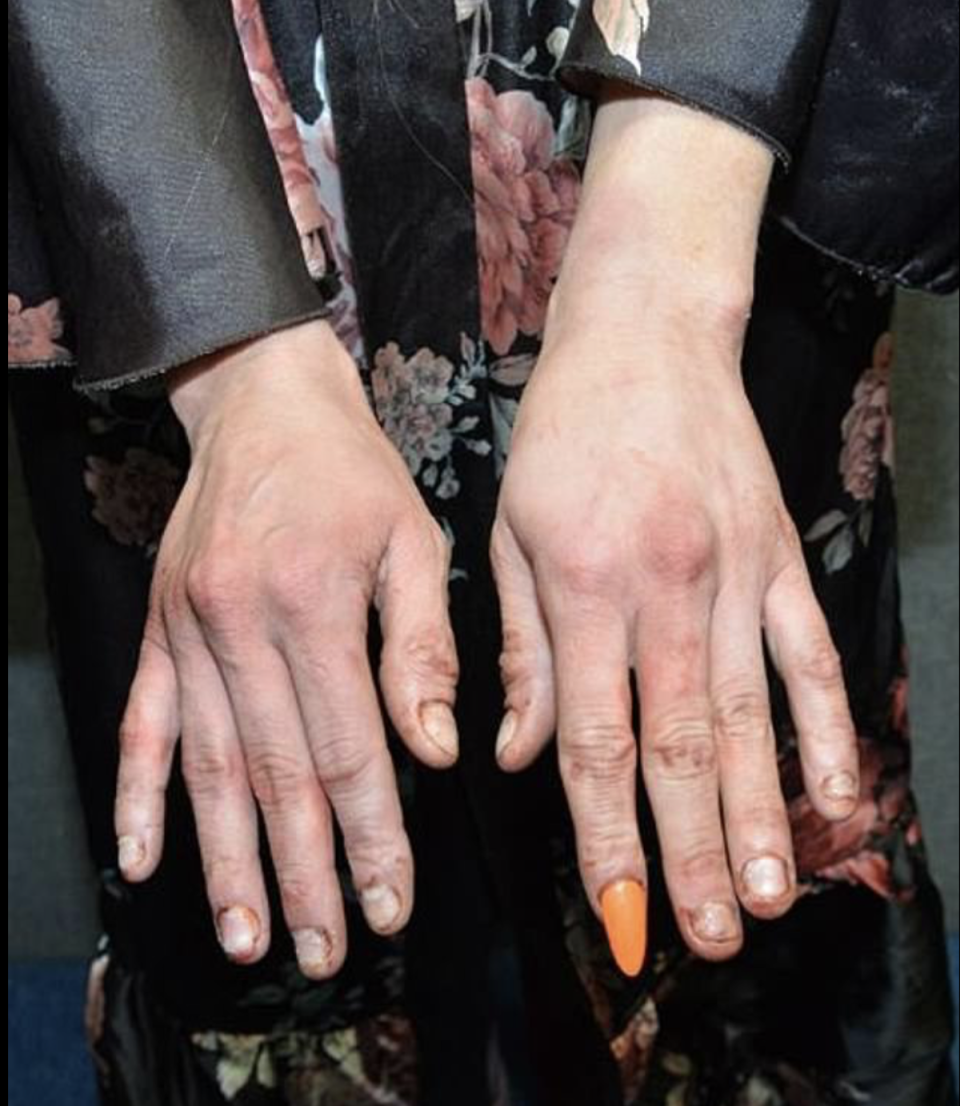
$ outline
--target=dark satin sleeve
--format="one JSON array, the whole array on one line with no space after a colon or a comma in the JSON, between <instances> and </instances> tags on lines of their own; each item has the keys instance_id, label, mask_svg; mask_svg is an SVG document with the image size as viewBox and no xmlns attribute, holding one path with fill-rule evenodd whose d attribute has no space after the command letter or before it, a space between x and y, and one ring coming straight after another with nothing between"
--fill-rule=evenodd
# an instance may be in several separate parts
<instances>
[{"instance_id":1,"label":"dark satin sleeve","mask_svg":"<svg viewBox=\"0 0 960 1106\"><path fill-rule=\"evenodd\" d=\"M579 92L594 94L604 80L617 80L668 96L731 121L767 141L789 171L777 174L768 213L820 250L876 279L942 293L957 289L960 228L958 201L957 85L958 8L955 0L914 0L907 9L900 0L582 0L558 71L562 80Z\"/></svg>"},{"instance_id":2,"label":"dark satin sleeve","mask_svg":"<svg viewBox=\"0 0 960 1106\"><path fill-rule=\"evenodd\" d=\"M306 269L269 141L253 98L227 0L9 0L9 118L26 184L17 193L32 195L53 281L69 320L80 386L107 387L141 380L209 351L324 313L325 306ZM14 227L21 236L29 236L29 227Z\"/></svg>"},{"instance_id":3,"label":"dark satin sleeve","mask_svg":"<svg viewBox=\"0 0 960 1106\"><path fill-rule=\"evenodd\" d=\"M784 162L788 162L805 124L819 67L836 11L836 0L582 0L559 69L560 78L579 92L593 93L602 80L617 80L663 94L728 119L765 140Z\"/></svg>"}]
</instances>

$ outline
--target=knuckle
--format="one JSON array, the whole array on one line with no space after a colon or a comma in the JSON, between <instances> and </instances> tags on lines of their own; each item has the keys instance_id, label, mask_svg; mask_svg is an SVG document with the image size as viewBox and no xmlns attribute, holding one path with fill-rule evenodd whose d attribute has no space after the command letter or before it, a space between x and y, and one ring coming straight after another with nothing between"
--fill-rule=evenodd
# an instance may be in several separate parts
<instances>
[{"instance_id":1,"label":"knuckle","mask_svg":"<svg viewBox=\"0 0 960 1106\"><path fill-rule=\"evenodd\" d=\"M318 758L320 766L320 779L326 790L332 794L352 793L364 787L373 765L374 754L365 744L352 737L327 737L321 747Z\"/></svg>"},{"instance_id":2,"label":"knuckle","mask_svg":"<svg viewBox=\"0 0 960 1106\"><path fill-rule=\"evenodd\" d=\"M224 894L229 897L230 889L242 887L248 878L250 863L236 856L222 853L205 851L202 858L202 864L205 881L213 896L219 899Z\"/></svg>"},{"instance_id":3,"label":"knuckle","mask_svg":"<svg viewBox=\"0 0 960 1106\"><path fill-rule=\"evenodd\" d=\"M273 747L248 751L247 764L251 788L258 803L265 815L281 813L302 804L310 784L310 778L299 759Z\"/></svg>"},{"instance_id":4,"label":"knuckle","mask_svg":"<svg viewBox=\"0 0 960 1106\"><path fill-rule=\"evenodd\" d=\"M264 594L272 609L283 619L292 620L313 609L319 596L322 568L318 565L300 554L287 558L271 556L264 571L263 582Z\"/></svg>"},{"instance_id":5,"label":"knuckle","mask_svg":"<svg viewBox=\"0 0 960 1106\"><path fill-rule=\"evenodd\" d=\"M118 736L121 753L124 757L137 759L154 754L157 747L156 735L148 720L140 707L132 704L127 710L121 723Z\"/></svg>"},{"instance_id":6,"label":"knuckle","mask_svg":"<svg viewBox=\"0 0 960 1106\"><path fill-rule=\"evenodd\" d=\"M193 801L219 798L227 791L235 789L243 779L243 767L241 758L238 753L212 746L191 742L184 745L182 754L184 780Z\"/></svg>"},{"instance_id":7,"label":"knuckle","mask_svg":"<svg viewBox=\"0 0 960 1106\"><path fill-rule=\"evenodd\" d=\"M711 729L704 720L671 720L658 726L643 745L647 771L656 779L670 782L703 779L715 775L717 769L715 741Z\"/></svg>"},{"instance_id":8,"label":"knuckle","mask_svg":"<svg viewBox=\"0 0 960 1106\"><path fill-rule=\"evenodd\" d=\"M287 863L277 868L277 882L286 917L295 919L309 917L317 897L317 880L303 865Z\"/></svg>"},{"instance_id":9,"label":"knuckle","mask_svg":"<svg viewBox=\"0 0 960 1106\"><path fill-rule=\"evenodd\" d=\"M432 624L419 627L399 640L398 647L390 657L383 657L388 671L393 669L419 681L427 681L447 687L454 687L459 677L459 666L451 631L446 625Z\"/></svg>"},{"instance_id":10,"label":"knuckle","mask_svg":"<svg viewBox=\"0 0 960 1106\"><path fill-rule=\"evenodd\" d=\"M824 637L812 642L799 656L797 664L799 672L804 678L830 689L843 686L843 671L839 653L829 638Z\"/></svg>"},{"instance_id":11,"label":"knuckle","mask_svg":"<svg viewBox=\"0 0 960 1106\"><path fill-rule=\"evenodd\" d=\"M358 885L384 879L396 886L404 886L412 876L413 862L408 840L401 826L389 828L381 825L376 827L353 827L346 838L350 866Z\"/></svg>"},{"instance_id":12,"label":"knuckle","mask_svg":"<svg viewBox=\"0 0 960 1106\"><path fill-rule=\"evenodd\" d=\"M758 851L766 851L772 842L776 843L778 848L789 852L791 839L787 812L781 793L771 795L756 795L745 809L735 815L743 828L745 839L754 843Z\"/></svg>"},{"instance_id":13,"label":"knuckle","mask_svg":"<svg viewBox=\"0 0 960 1106\"><path fill-rule=\"evenodd\" d=\"M636 836L626 833L618 823L601 823L578 833L578 863L581 875L588 886L603 886L609 873L629 867L634 858L641 855L640 844Z\"/></svg>"},{"instance_id":14,"label":"knuckle","mask_svg":"<svg viewBox=\"0 0 960 1106\"><path fill-rule=\"evenodd\" d=\"M588 726L575 726L560 735L559 751L561 776L570 787L584 782L602 784L630 779L636 769L637 747L631 727L621 722L592 723Z\"/></svg>"},{"instance_id":15,"label":"knuckle","mask_svg":"<svg viewBox=\"0 0 960 1106\"><path fill-rule=\"evenodd\" d=\"M728 870L726 853L721 844L703 844L694 846L677 857L674 862L676 878L691 886L706 885L715 885L721 880L726 878Z\"/></svg>"},{"instance_id":16,"label":"knuckle","mask_svg":"<svg viewBox=\"0 0 960 1106\"><path fill-rule=\"evenodd\" d=\"M713 526L700 508L688 506L680 510L658 511L654 522L643 530L642 546L644 567L654 579L668 585L690 587L700 583L711 576L715 562L716 544Z\"/></svg>"},{"instance_id":17,"label":"knuckle","mask_svg":"<svg viewBox=\"0 0 960 1106\"><path fill-rule=\"evenodd\" d=\"M613 543L604 543L579 539L567 543L547 558L552 571L562 589L573 596L586 597L607 595L618 582L620 575L619 552Z\"/></svg>"},{"instance_id":18,"label":"knuckle","mask_svg":"<svg viewBox=\"0 0 960 1106\"><path fill-rule=\"evenodd\" d=\"M507 689L515 688L524 683L531 681L534 676L535 652L526 634L515 626L507 624L503 629L503 643L499 658L499 667L503 684Z\"/></svg>"},{"instance_id":19,"label":"knuckle","mask_svg":"<svg viewBox=\"0 0 960 1106\"><path fill-rule=\"evenodd\" d=\"M190 608L203 623L213 627L228 626L236 623L250 606L251 590L250 577L242 564L234 557L200 558L188 567L185 574L183 590Z\"/></svg>"},{"instance_id":20,"label":"knuckle","mask_svg":"<svg viewBox=\"0 0 960 1106\"><path fill-rule=\"evenodd\" d=\"M166 588L157 596L157 608L161 623L167 633L174 627L181 625L195 616L196 610L189 596L185 576L175 581L171 580Z\"/></svg>"},{"instance_id":21,"label":"knuckle","mask_svg":"<svg viewBox=\"0 0 960 1106\"><path fill-rule=\"evenodd\" d=\"M765 689L743 686L741 687L724 689L719 692L714 705L713 718L716 740L722 744L737 745L765 737L770 725L769 706Z\"/></svg>"}]
</instances>

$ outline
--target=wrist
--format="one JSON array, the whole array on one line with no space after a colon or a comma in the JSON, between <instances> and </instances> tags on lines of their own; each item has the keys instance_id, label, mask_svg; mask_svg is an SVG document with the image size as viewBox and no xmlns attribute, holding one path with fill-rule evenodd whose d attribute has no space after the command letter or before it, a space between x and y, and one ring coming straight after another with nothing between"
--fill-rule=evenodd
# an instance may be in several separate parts
<instances>
[{"instance_id":1,"label":"wrist","mask_svg":"<svg viewBox=\"0 0 960 1106\"><path fill-rule=\"evenodd\" d=\"M260 402L257 393L264 387L273 395L282 396L289 387L295 392L289 398L296 403L296 391L303 383L292 378L305 368L315 377L358 386L356 368L327 322L315 319L250 339L197 358L170 371L166 378L168 397L175 414L183 426L194 449L204 429L230 409Z\"/></svg>"},{"instance_id":2,"label":"wrist","mask_svg":"<svg viewBox=\"0 0 960 1106\"><path fill-rule=\"evenodd\" d=\"M773 159L768 149L758 140L730 124L696 110L663 99L632 92L628 95L609 94L598 109L579 210L550 307L547 331L599 325L606 327L661 326L666 333L689 322L727 342L741 341L752 302L756 245Z\"/></svg>"}]
</instances>

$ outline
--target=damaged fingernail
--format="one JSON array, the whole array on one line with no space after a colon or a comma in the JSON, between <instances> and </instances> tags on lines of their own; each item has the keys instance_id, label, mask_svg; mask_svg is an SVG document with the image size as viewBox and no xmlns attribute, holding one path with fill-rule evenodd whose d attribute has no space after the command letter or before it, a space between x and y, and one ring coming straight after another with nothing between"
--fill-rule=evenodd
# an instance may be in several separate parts
<instances>
[{"instance_id":1,"label":"damaged fingernail","mask_svg":"<svg viewBox=\"0 0 960 1106\"><path fill-rule=\"evenodd\" d=\"M310 927L294 930L291 935L293 939L298 963L306 975L322 975L328 973L332 965L334 948L332 939L327 929Z\"/></svg>"},{"instance_id":2,"label":"damaged fingernail","mask_svg":"<svg viewBox=\"0 0 960 1106\"><path fill-rule=\"evenodd\" d=\"M821 790L823 795L830 800L839 801L850 801L858 798L859 790L857 779L851 772L841 771L828 776L823 781Z\"/></svg>"},{"instance_id":3,"label":"damaged fingernail","mask_svg":"<svg viewBox=\"0 0 960 1106\"><path fill-rule=\"evenodd\" d=\"M690 913L690 926L696 937L705 942L720 943L737 939L739 932L738 912L732 904L720 902L704 903Z\"/></svg>"},{"instance_id":4,"label":"damaged fingernail","mask_svg":"<svg viewBox=\"0 0 960 1106\"><path fill-rule=\"evenodd\" d=\"M503 717L499 730L496 742L495 755L499 759L515 737L518 723L518 717L516 711L510 710Z\"/></svg>"},{"instance_id":5,"label":"damaged fingernail","mask_svg":"<svg viewBox=\"0 0 960 1106\"><path fill-rule=\"evenodd\" d=\"M217 926L220 943L225 953L232 958L243 958L249 956L255 949L260 930L259 922L254 912L243 906L234 906L221 911L217 918Z\"/></svg>"},{"instance_id":6,"label":"damaged fingernail","mask_svg":"<svg viewBox=\"0 0 960 1106\"><path fill-rule=\"evenodd\" d=\"M361 891L359 897L364 914L370 927L378 932L390 931L399 918L402 908L399 897L392 888L384 884L375 884Z\"/></svg>"},{"instance_id":7,"label":"damaged fingernail","mask_svg":"<svg viewBox=\"0 0 960 1106\"><path fill-rule=\"evenodd\" d=\"M790 880L786 864L782 859L774 856L762 856L749 861L744 867L742 873L743 882L750 895L758 899L775 900L781 898L789 892Z\"/></svg>"},{"instance_id":8,"label":"damaged fingernail","mask_svg":"<svg viewBox=\"0 0 960 1106\"><path fill-rule=\"evenodd\" d=\"M456 724L452 710L447 704L438 701L427 703L421 708L420 717L423 729L429 739L449 757L456 757L458 753L458 736Z\"/></svg>"},{"instance_id":9,"label":"damaged fingernail","mask_svg":"<svg viewBox=\"0 0 960 1106\"><path fill-rule=\"evenodd\" d=\"M140 837L132 835L123 835L118 838L117 846L118 865L123 872L138 867L146 857L146 846Z\"/></svg>"}]
</instances>

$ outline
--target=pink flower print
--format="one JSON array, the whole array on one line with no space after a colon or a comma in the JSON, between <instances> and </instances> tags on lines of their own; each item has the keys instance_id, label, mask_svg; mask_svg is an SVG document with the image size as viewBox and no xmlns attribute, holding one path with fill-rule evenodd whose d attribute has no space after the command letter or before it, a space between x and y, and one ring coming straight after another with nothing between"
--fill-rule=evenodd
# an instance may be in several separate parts
<instances>
[{"instance_id":1,"label":"pink flower print","mask_svg":"<svg viewBox=\"0 0 960 1106\"><path fill-rule=\"evenodd\" d=\"M70 357L69 350L55 342L63 333L59 299L51 298L33 307L25 307L20 297L8 292L8 363L13 364L30 364L38 362L53 361Z\"/></svg>"},{"instance_id":2,"label":"pink flower print","mask_svg":"<svg viewBox=\"0 0 960 1106\"><path fill-rule=\"evenodd\" d=\"M528 92L515 90L498 94L483 77L468 79L466 87L472 146L472 168L475 194L483 335L498 356L508 352L519 334L537 336L543 329L548 301L572 226L580 188L579 173L571 160L553 156L554 128L547 108Z\"/></svg>"},{"instance_id":3,"label":"pink flower print","mask_svg":"<svg viewBox=\"0 0 960 1106\"><path fill-rule=\"evenodd\" d=\"M874 499L881 465L893 468L894 437L889 398L890 375L893 357L893 337L888 332L878 339L874 351L872 366L863 373L854 390L853 403L841 426L843 445L839 460L839 469L845 489L855 500L864 501Z\"/></svg>"}]
</instances>

